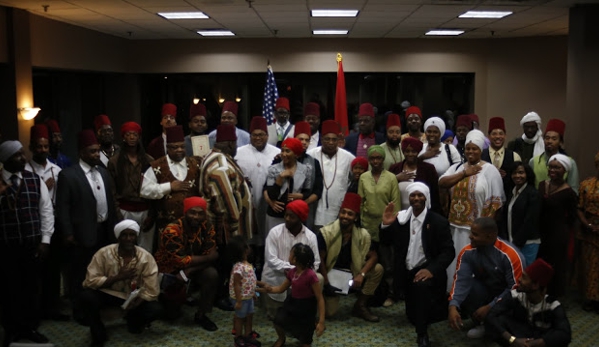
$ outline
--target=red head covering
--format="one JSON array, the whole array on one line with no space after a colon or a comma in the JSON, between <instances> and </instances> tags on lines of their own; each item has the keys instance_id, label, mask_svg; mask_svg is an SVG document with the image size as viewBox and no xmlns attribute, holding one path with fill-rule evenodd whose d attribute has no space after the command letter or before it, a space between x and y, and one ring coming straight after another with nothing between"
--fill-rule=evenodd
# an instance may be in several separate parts
<instances>
[{"instance_id":1,"label":"red head covering","mask_svg":"<svg viewBox=\"0 0 599 347\"><path fill-rule=\"evenodd\" d=\"M121 136L122 137L124 137L126 133L131 132L135 132L139 135L141 135L142 131L141 127L138 123L134 122L127 122L122 125L120 130Z\"/></svg>"},{"instance_id":2,"label":"red head covering","mask_svg":"<svg viewBox=\"0 0 599 347\"><path fill-rule=\"evenodd\" d=\"M332 120L327 120L322 123L322 136L326 135L330 133L335 133L333 134L338 135L340 132L340 128L338 123Z\"/></svg>"},{"instance_id":3,"label":"red head covering","mask_svg":"<svg viewBox=\"0 0 599 347\"><path fill-rule=\"evenodd\" d=\"M186 213L190 208L199 207L203 209L205 212L207 209L207 204L206 200L200 197L194 196L184 199L183 204L184 202L183 212Z\"/></svg>"},{"instance_id":4,"label":"red head covering","mask_svg":"<svg viewBox=\"0 0 599 347\"><path fill-rule=\"evenodd\" d=\"M479 118L478 115L474 114L469 114L469 115L471 122L475 122L479 124L480 124Z\"/></svg>"},{"instance_id":5,"label":"red head covering","mask_svg":"<svg viewBox=\"0 0 599 347\"><path fill-rule=\"evenodd\" d=\"M302 155L304 151L303 147L300 140L293 138L287 138L282 142L281 147L281 148L286 147L288 148L298 157Z\"/></svg>"},{"instance_id":6,"label":"red head covering","mask_svg":"<svg viewBox=\"0 0 599 347\"><path fill-rule=\"evenodd\" d=\"M401 124L399 115L397 114L389 114L387 120L386 128L388 129L389 127L393 126L397 126L401 128Z\"/></svg>"},{"instance_id":7,"label":"red head covering","mask_svg":"<svg viewBox=\"0 0 599 347\"><path fill-rule=\"evenodd\" d=\"M256 116L252 118L250 125L250 133L254 131L255 130L263 130L264 132L268 132L267 127L267 123L265 118L261 116Z\"/></svg>"},{"instance_id":8,"label":"red head covering","mask_svg":"<svg viewBox=\"0 0 599 347\"><path fill-rule=\"evenodd\" d=\"M300 134L306 134L309 136L313 135L311 133L311 131L310 124L304 121L300 121L296 123L294 129L294 137L295 137Z\"/></svg>"},{"instance_id":9,"label":"red head covering","mask_svg":"<svg viewBox=\"0 0 599 347\"><path fill-rule=\"evenodd\" d=\"M361 198L359 194L348 192L350 193L346 193L340 209L346 208L351 210L358 214L360 213Z\"/></svg>"},{"instance_id":10,"label":"red head covering","mask_svg":"<svg viewBox=\"0 0 599 347\"><path fill-rule=\"evenodd\" d=\"M418 107L414 106L411 106L407 108L405 112L406 118L408 118L411 114L415 114L418 115L421 119L423 118L422 115L421 111Z\"/></svg>"},{"instance_id":11,"label":"red head covering","mask_svg":"<svg viewBox=\"0 0 599 347\"><path fill-rule=\"evenodd\" d=\"M48 119L50 120L46 121L46 125L47 125L51 133L60 133L61 131L57 121L53 119Z\"/></svg>"},{"instance_id":12,"label":"red head covering","mask_svg":"<svg viewBox=\"0 0 599 347\"><path fill-rule=\"evenodd\" d=\"M472 122L470 116L471 115L459 115L456 122L456 130L457 128L458 127L463 126L469 129L469 130L472 129Z\"/></svg>"},{"instance_id":13,"label":"red head covering","mask_svg":"<svg viewBox=\"0 0 599 347\"><path fill-rule=\"evenodd\" d=\"M419 139L408 136L401 141L401 147L402 151L404 151L409 147L410 147L415 150L419 153L422 149L423 148L423 144Z\"/></svg>"},{"instance_id":14,"label":"red head covering","mask_svg":"<svg viewBox=\"0 0 599 347\"><path fill-rule=\"evenodd\" d=\"M189 116L189 120L191 120L196 116L204 116L204 118L207 114L205 105L201 104L191 104L190 109Z\"/></svg>"},{"instance_id":15,"label":"red head covering","mask_svg":"<svg viewBox=\"0 0 599 347\"><path fill-rule=\"evenodd\" d=\"M236 117L238 113L238 104L232 101L226 101L223 106L221 114L228 111L229 112L233 113Z\"/></svg>"},{"instance_id":16,"label":"red head covering","mask_svg":"<svg viewBox=\"0 0 599 347\"><path fill-rule=\"evenodd\" d=\"M111 122L108 116L103 114L95 117L94 121L94 125L96 132L103 126L106 125L111 125Z\"/></svg>"},{"instance_id":17,"label":"red head covering","mask_svg":"<svg viewBox=\"0 0 599 347\"><path fill-rule=\"evenodd\" d=\"M500 129L504 131L505 133L506 129L505 126L505 122L503 118L499 117L494 117L489 120L488 132L489 134L495 129Z\"/></svg>"},{"instance_id":18,"label":"red head covering","mask_svg":"<svg viewBox=\"0 0 599 347\"><path fill-rule=\"evenodd\" d=\"M310 115L314 115L320 117L320 105L314 102L309 102L311 103L306 104L304 110L304 117Z\"/></svg>"},{"instance_id":19,"label":"red head covering","mask_svg":"<svg viewBox=\"0 0 599 347\"><path fill-rule=\"evenodd\" d=\"M30 130L30 142L32 143L37 140L44 138L45 139L50 139L49 134L48 127L45 125L41 124L37 124L33 126L32 126Z\"/></svg>"},{"instance_id":20,"label":"red head covering","mask_svg":"<svg viewBox=\"0 0 599 347\"><path fill-rule=\"evenodd\" d=\"M283 108L287 110L288 111L290 111L290 106L289 99L284 97L281 97L277 99L275 105L275 110L281 108Z\"/></svg>"},{"instance_id":21,"label":"red head covering","mask_svg":"<svg viewBox=\"0 0 599 347\"><path fill-rule=\"evenodd\" d=\"M369 165L368 161L366 158L362 157L356 157L351 163L351 169L355 168L354 167L354 166L359 165L365 170L367 170Z\"/></svg>"},{"instance_id":22,"label":"red head covering","mask_svg":"<svg viewBox=\"0 0 599 347\"><path fill-rule=\"evenodd\" d=\"M372 104L370 103L364 103L360 105L358 114L359 118L361 116L368 116L374 118L375 116L374 112L374 108Z\"/></svg>"},{"instance_id":23,"label":"red head covering","mask_svg":"<svg viewBox=\"0 0 599 347\"><path fill-rule=\"evenodd\" d=\"M167 128L166 129L166 143L175 143L184 142L184 134L183 127L180 125L176 126L174 126Z\"/></svg>"},{"instance_id":24,"label":"red head covering","mask_svg":"<svg viewBox=\"0 0 599 347\"><path fill-rule=\"evenodd\" d=\"M564 137L566 124L562 121L558 119L550 119L547 124L545 131L546 134L549 131L554 131L560 134L561 137Z\"/></svg>"},{"instance_id":25,"label":"red head covering","mask_svg":"<svg viewBox=\"0 0 599 347\"><path fill-rule=\"evenodd\" d=\"M98 142L95 133L90 129L85 129L81 131L80 131L78 135L78 148L79 150L84 149L92 145L94 145L98 144Z\"/></svg>"},{"instance_id":26,"label":"red head covering","mask_svg":"<svg viewBox=\"0 0 599 347\"><path fill-rule=\"evenodd\" d=\"M532 280L540 285L540 286L545 287L550 283L552 278L554 274L554 270L551 265L544 261L543 259L539 258L527 267L524 271Z\"/></svg>"},{"instance_id":27,"label":"red head covering","mask_svg":"<svg viewBox=\"0 0 599 347\"><path fill-rule=\"evenodd\" d=\"M172 115L170 116L176 117L177 111L177 106L171 103L167 103L162 106L162 110L161 115L163 117L167 115Z\"/></svg>"},{"instance_id":28,"label":"red head covering","mask_svg":"<svg viewBox=\"0 0 599 347\"><path fill-rule=\"evenodd\" d=\"M230 124L222 124L217 127L216 138L216 142L233 141L237 141L236 128L236 127Z\"/></svg>"},{"instance_id":29,"label":"red head covering","mask_svg":"<svg viewBox=\"0 0 599 347\"><path fill-rule=\"evenodd\" d=\"M290 210L291 211L299 217L302 222L304 222L307 220L309 211L309 207L307 203L303 200L294 200L286 205L286 209Z\"/></svg>"}]
</instances>

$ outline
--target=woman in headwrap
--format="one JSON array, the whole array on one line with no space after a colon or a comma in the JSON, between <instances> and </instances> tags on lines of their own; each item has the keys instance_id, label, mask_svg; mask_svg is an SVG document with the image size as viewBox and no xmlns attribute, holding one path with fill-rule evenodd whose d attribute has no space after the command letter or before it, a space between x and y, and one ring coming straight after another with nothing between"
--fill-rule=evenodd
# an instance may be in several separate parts
<instances>
[{"instance_id":1,"label":"woman in headwrap","mask_svg":"<svg viewBox=\"0 0 599 347\"><path fill-rule=\"evenodd\" d=\"M362 157L356 157L351 163L351 180L347 192L356 193L357 195L358 191L359 181L362 174L367 171L369 167L367 159Z\"/></svg>"},{"instance_id":2,"label":"woman in headwrap","mask_svg":"<svg viewBox=\"0 0 599 347\"><path fill-rule=\"evenodd\" d=\"M490 163L481 160L482 151L484 146L485 138L484 134L478 130L473 130L468 133L465 142L465 152L466 162L452 165L445 174L440 177L439 184L440 188L450 188L451 199L449 213L449 219L456 255L469 243L470 228L474 220L480 217L494 217L497 210L501 208L505 198L502 179L497 168ZM456 258L447 269L448 279L448 291L451 286L456 265Z\"/></svg>"},{"instance_id":3,"label":"woman in headwrap","mask_svg":"<svg viewBox=\"0 0 599 347\"><path fill-rule=\"evenodd\" d=\"M549 178L539 184L539 193L542 200L540 220L541 242L538 257L542 258L554 268L556 274L548 287L548 293L557 297L565 295L565 288L568 277L567 273L573 256L573 232L572 227L577 216L577 209L578 201L576 193L564 179L564 175L571 169L571 159L563 154L555 154L548 160L548 172Z\"/></svg>"},{"instance_id":4,"label":"woman in headwrap","mask_svg":"<svg viewBox=\"0 0 599 347\"><path fill-rule=\"evenodd\" d=\"M443 175L451 165L456 164L461 162L461 158L457 149L452 145L441 142L441 136L446 132L445 124L441 118L436 117L432 117L425 122L424 127L428 143L424 144L418 158L434 166L438 175L439 176Z\"/></svg>"},{"instance_id":5,"label":"woman in headwrap","mask_svg":"<svg viewBox=\"0 0 599 347\"><path fill-rule=\"evenodd\" d=\"M273 227L284 222L284 214L287 203L298 199L305 200L311 195L311 190L314 183L310 181L314 178L310 174L308 166L298 161L297 158L303 154L304 149L300 140L293 138L286 138L281 145L281 162L270 166L264 189L264 198L268 204L266 220L266 236Z\"/></svg>"},{"instance_id":6,"label":"woman in headwrap","mask_svg":"<svg viewBox=\"0 0 599 347\"><path fill-rule=\"evenodd\" d=\"M448 144L452 144L455 136L453 132L449 129L447 129L441 138L441 142Z\"/></svg>"}]
</instances>

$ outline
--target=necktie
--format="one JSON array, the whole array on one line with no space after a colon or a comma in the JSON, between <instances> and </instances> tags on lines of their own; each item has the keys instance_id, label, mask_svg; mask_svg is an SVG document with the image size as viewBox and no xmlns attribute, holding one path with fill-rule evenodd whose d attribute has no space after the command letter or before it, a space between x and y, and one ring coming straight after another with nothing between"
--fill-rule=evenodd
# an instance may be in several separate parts
<instances>
[{"instance_id":1,"label":"necktie","mask_svg":"<svg viewBox=\"0 0 599 347\"><path fill-rule=\"evenodd\" d=\"M99 183L98 172L94 169L92 168L90 171L91 176L95 186L93 188L96 190L100 190L101 188Z\"/></svg>"},{"instance_id":2,"label":"necktie","mask_svg":"<svg viewBox=\"0 0 599 347\"><path fill-rule=\"evenodd\" d=\"M500 169L501 166L500 161L500 153L497 151L495 151L493 161L493 165L498 169Z\"/></svg>"}]
</instances>

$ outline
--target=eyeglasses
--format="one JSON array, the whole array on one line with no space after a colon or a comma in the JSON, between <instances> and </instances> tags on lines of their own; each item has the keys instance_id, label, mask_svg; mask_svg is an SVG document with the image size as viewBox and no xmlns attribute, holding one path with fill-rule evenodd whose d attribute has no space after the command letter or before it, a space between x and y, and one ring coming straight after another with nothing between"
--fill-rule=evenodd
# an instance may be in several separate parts
<instances>
[{"instance_id":1,"label":"eyeglasses","mask_svg":"<svg viewBox=\"0 0 599 347\"><path fill-rule=\"evenodd\" d=\"M267 134L261 133L263 134L251 134L251 138L257 139L267 137Z\"/></svg>"}]
</instances>

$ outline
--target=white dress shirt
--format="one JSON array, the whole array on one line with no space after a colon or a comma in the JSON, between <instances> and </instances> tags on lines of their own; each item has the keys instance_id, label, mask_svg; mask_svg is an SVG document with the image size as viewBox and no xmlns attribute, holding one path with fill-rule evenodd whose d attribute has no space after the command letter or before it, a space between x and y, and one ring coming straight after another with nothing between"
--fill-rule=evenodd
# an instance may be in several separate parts
<instances>
[{"instance_id":1,"label":"white dress shirt","mask_svg":"<svg viewBox=\"0 0 599 347\"><path fill-rule=\"evenodd\" d=\"M308 151L318 147L319 138L320 136L319 131L316 131L310 138L310 143L306 151Z\"/></svg>"},{"instance_id":2,"label":"white dress shirt","mask_svg":"<svg viewBox=\"0 0 599 347\"><path fill-rule=\"evenodd\" d=\"M152 167L149 167L144 174L140 191L140 197L148 199L160 199L171 193L171 182L162 183L158 183L157 178ZM169 169L173 175L177 180L182 181L187 177L187 163L184 157L180 162L176 162L170 159L167 154L166 159L168 163Z\"/></svg>"},{"instance_id":3,"label":"white dress shirt","mask_svg":"<svg viewBox=\"0 0 599 347\"><path fill-rule=\"evenodd\" d=\"M108 207L105 187L104 182L100 173L96 167L92 167L88 164L80 159L79 164L83 170L86 177L89 183L95 198L96 202L97 222L101 223L107 220L108 214Z\"/></svg>"},{"instance_id":4,"label":"white dress shirt","mask_svg":"<svg viewBox=\"0 0 599 347\"><path fill-rule=\"evenodd\" d=\"M424 223L425 218L427 213L427 207L417 217L412 213L410 220L410 238L406 260L406 266L409 271L425 263L426 262L426 258L423 247L422 240L422 231Z\"/></svg>"},{"instance_id":5,"label":"white dress shirt","mask_svg":"<svg viewBox=\"0 0 599 347\"><path fill-rule=\"evenodd\" d=\"M289 129L288 134L284 136L283 140L285 139L294 137L294 126L289 121L285 126L280 126L277 122L267 126L268 138L268 144L275 146L279 140L278 139L278 134L284 135L287 129Z\"/></svg>"},{"instance_id":6,"label":"white dress shirt","mask_svg":"<svg viewBox=\"0 0 599 347\"><path fill-rule=\"evenodd\" d=\"M53 163L46 159L46 163L44 167L32 160L27 163L25 167L25 170L32 172L38 175L44 182L53 177L55 181L53 188L48 190L49 195L54 203L56 198L56 192L55 188L58 182L58 175L61 170L59 166Z\"/></svg>"},{"instance_id":7,"label":"white dress shirt","mask_svg":"<svg viewBox=\"0 0 599 347\"><path fill-rule=\"evenodd\" d=\"M263 197L264 184L265 184L268 174L268 170L275 156L280 153L280 149L267 143L265 147L262 151L258 151L253 145L249 144L238 148L235 160L243 172L245 177L249 179L251 183L252 201L254 206L258 206Z\"/></svg>"}]
</instances>

